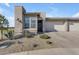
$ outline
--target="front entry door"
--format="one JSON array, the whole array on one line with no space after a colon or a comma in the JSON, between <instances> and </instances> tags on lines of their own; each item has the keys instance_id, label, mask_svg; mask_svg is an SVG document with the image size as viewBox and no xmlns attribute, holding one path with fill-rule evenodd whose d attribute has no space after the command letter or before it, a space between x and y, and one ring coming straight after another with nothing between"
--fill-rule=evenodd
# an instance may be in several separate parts
<instances>
[{"instance_id":1,"label":"front entry door","mask_svg":"<svg viewBox=\"0 0 79 59\"><path fill-rule=\"evenodd\" d=\"M43 31L43 21L42 20L38 20L38 33L42 33Z\"/></svg>"}]
</instances>

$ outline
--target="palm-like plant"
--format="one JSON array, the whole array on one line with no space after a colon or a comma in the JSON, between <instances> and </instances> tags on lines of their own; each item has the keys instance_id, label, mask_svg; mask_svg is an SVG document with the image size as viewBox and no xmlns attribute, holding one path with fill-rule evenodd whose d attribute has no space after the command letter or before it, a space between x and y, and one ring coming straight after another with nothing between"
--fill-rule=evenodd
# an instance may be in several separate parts
<instances>
[{"instance_id":1,"label":"palm-like plant","mask_svg":"<svg viewBox=\"0 0 79 59\"><path fill-rule=\"evenodd\" d=\"M3 32L4 28L7 28L8 30L9 23L7 19L2 15L0 13L0 25L1 35L1 39L3 39Z\"/></svg>"}]
</instances>

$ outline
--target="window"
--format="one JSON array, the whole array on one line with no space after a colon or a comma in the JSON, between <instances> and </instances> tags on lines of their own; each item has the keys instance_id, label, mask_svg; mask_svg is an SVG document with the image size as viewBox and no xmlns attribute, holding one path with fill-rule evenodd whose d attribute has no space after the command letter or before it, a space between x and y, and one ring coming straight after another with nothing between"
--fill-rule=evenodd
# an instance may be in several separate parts
<instances>
[{"instance_id":1,"label":"window","mask_svg":"<svg viewBox=\"0 0 79 59\"><path fill-rule=\"evenodd\" d=\"M30 22L29 23L30 19L29 17L26 17L24 23L25 21L24 26L25 28L29 28L29 24Z\"/></svg>"},{"instance_id":2,"label":"window","mask_svg":"<svg viewBox=\"0 0 79 59\"><path fill-rule=\"evenodd\" d=\"M36 17L25 17L24 24L24 28L36 28L36 20L37 22Z\"/></svg>"},{"instance_id":3,"label":"window","mask_svg":"<svg viewBox=\"0 0 79 59\"><path fill-rule=\"evenodd\" d=\"M32 18L31 21L31 28L36 28L36 20Z\"/></svg>"}]
</instances>

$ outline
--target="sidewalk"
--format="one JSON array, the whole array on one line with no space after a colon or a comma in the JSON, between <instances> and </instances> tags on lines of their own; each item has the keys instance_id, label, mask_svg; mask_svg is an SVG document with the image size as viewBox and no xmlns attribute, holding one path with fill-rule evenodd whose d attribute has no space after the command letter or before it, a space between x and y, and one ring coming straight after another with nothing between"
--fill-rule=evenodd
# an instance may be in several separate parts
<instances>
[{"instance_id":1,"label":"sidewalk","mask_svg":"<svg viewBox=\"0 0 79 59\"><path fill-rule=\"evenodd\" d=\"M79 48L52 48L50 49L43 49L39 50L29 51L22 52L9 54L7 55L79 55Z\"/></svg>"}]
</instances>

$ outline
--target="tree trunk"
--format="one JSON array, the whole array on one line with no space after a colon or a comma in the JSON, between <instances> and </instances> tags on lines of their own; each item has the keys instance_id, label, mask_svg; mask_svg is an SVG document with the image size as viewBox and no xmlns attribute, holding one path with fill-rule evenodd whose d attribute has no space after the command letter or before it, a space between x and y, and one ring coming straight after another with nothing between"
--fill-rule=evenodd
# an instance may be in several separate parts
<instances>
[{"instance_id":1,"label":"tree trunk","mask_svg":"<svg viewBox=\"0 0 79 59\"><path fill-rule=\"evenodd\" d=\"M0 41L2 36L1 33L1 28L0 30Z\"/></svg>"},{"instance_id":2,"label":"tree trunk","mask_svg":"<svg viewBox=\"0 0 79 59\"><path fill-rule=\"evenodd\" d=\"M1 29L1 40L3 40L3 29Z\"/></svg>"}]
</instances>

